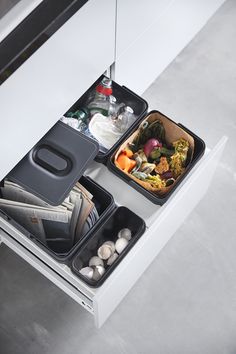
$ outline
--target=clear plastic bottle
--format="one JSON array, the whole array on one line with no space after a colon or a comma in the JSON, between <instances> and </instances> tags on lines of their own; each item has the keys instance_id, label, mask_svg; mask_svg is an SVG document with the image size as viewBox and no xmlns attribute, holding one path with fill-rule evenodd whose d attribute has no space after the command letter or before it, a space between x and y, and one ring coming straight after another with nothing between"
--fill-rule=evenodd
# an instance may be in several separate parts
<instances>
[{"instance_id":1,"label":"clear plastic bottle","mask_svg":"<svg viewBox=\"0 0 236 354\"><path fill-rule=\"evenodd\" d=\"M134 112L132 108L128 106L124 106L126 107L121 107L123 108L119 110L119 114L117 118L118 119L113 120L113 125L114 129L122 133L123 134L134 122L136 118L134 114Z\"/></svg>"},{"instance_id":2,"label":"clear plastic bottle","mask_svg":"<svg viewBox=\"0 0 236 354\"><path fill-rule=\"evenodd\" d=\"M104 115L104 116L108 116L109 109L111 104L110 99L112 95L112 80L108 79L109 78L104 77L99 85L96 87L94 96L89 101L87 107L89 109L91 116L95 114L96 113L100 113Z\"/></svg>"},{"instance_id":3,"label":"clear plastic bottle","mask_svg":"<svg viewBox=\"0 0 236 354\"><path fill-rule=\"evenodd\" d=\"M115 97L112 94L110 97L110 103L108 111L108 115L111 119L112 120L116 119L117 117L117 113L119 106L117 105L117 101Z\"/></svg>"}]
</instances>

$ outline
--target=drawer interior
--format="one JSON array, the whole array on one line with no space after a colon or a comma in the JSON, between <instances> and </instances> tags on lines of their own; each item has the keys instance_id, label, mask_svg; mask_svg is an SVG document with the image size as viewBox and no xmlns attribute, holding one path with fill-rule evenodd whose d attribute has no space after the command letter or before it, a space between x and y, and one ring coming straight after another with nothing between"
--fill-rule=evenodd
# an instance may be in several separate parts
<instances>
[{"instance_id":1,"label":"drawer interior","mask_svg":"<svg viewBox=\"0 0 236 354\"><path fill-rule=\"evenodd\" d=\"M43 242L35 235L31 233L21 224L21 220L13 217L8 213L9 222L44 250L51 256L58 261L69 265L75 274L79 277L91 287L96 287L100 286L120 262L145 231L145 223L142 218L126 207L115 208L113 197L107 190L107 186L104 188L89 177L82 176L79 181L93 196L92 200L97 210L99 217L97 221L84 236L75 243L72 242L70 237L58 240L57 235L53 230L45 242ZM132 237L128 245L110 267L106 267L104 275L98 280L90 280L82 276L80 272L82 268L87 266L91 257L96 255L98 248L106 241L116 241L118 232L124 228L131 229ZM147 102L126 88L119 85L113 81L114 95L118 101L126 104L132 107L137 118L135 122L107 153L103 153L99 152L96 158L98 162L106 162L117 148L139 124L144 117L147 111ZM101 80L103 75L89 89L66 113L83 108L90 94ZM203 141L183 127L186 130L192 135L195 141L195 147L192 167L200 158L204 152L205 146ZM72 161L76 154L78 154L89 150L81 145L79 150L76 140L74 145L77 150L71 151ZM61 139L55 141L51 138L56 147L58 141L60 141L62 148L62 154L64 153L65 145L63 145L63 137L68 145L72 145L70 138L66 139L62 133ZM75 170L79 171L81 166L75 165ZM35 185L43 184L39 178ZM60 164L62 161L57 159L55 165ZM84 171L87 166L86 163L82 163L83 167ZM51 181L47 188L53 188ZM115 183L112 186L112 195L115 188ZM130 196L127 190L126 196L127 200ZM60 126L65 124L59 121ZM139 198L135 199L136 205ZM72 127L66 127L70 131ZM122 189L118 194L122 194ZM147 198L152 201L152 198ZM27 167L25 171L27 174ZM139 192L143 193L137 188Z\"/></svg>"}]
</instances>

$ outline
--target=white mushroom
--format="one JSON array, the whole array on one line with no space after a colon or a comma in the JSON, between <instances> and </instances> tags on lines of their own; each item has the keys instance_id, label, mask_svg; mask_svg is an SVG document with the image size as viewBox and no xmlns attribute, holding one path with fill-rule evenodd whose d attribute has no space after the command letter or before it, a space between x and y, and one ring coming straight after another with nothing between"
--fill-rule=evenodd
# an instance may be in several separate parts
<instances>
[{"instance_id":1,"label":"white mushroom","mask_svg":"<svg viewBox=\"0 0 236 354\"><path fill-rule=\"evenodd\" d=\"M92 279L93 277L94 272L93 268L89 267L85 267L81 269L80 270L79 272L84 276L89 279Z\"/></svg>"},{"instance_id":2,"label":"white mushroom","mask_svg":"<svg viewBox=\"0 0 236 354\"><path fill-rule=\"evenodd\" d=\"M118 234L118 238L124 238L128 241L131 239L132 235L131 230L127 228L124 228L120 230Z\"/></svg>"},{"instance_id":3,"label":"white mushroom","mask_svg":"<svg viewBox=\"0 0 236 354\"><path fill-rule=\"evenodd\" d=\"M128 244L128 240L124 238L118 238L118 240L117 240L115 245L116 249L116 250L119 254L125 249Z\"/></svg>"},{"instance_id":4,"label":"white mushroom","mask_svg":"<svg viewBox=\"0 0 236 354\"><path fill-rule=\"evenodd\" d=\"M99 248L97 253L100 258L104 260L107 260L112 254L112 248L108 245L104 245L104 244Z\"/></svg>"},{"instance_id":5,"label":"white mushroom","mask_svg":"<svg viewBox=\"0 0 236 354\"><path fill-rule=\"evenodd\" d=\"M104 266L104 262L103 261L100 257L96 256L93 256L89 261L89 265L90 267L95 266L100 266L98 265Z\"/></svg>"},{"instance_id":6,"label":"white mushroom","mask_svg":"<svg viewBox=\"0 0 236 354\"><path fill-rule=\"evenodd\" d=\"M99 265L100 266L96 266L92 268L94 269L93 276L93 280L98 281L102 276L105 272L105 268L104 267Z\"/></svg>"},{"instance_id":7,"label":"white mushroom","mask_svg":"<svg viewBox=\"0 0 236 354\"><path fill-rule=\"evenodd\" d=\"M107 265L109 266L114 263L116 259L117 259L119 255L115 252L107 261Z\"/></svg>"},{"instance_id":8,"label":"white mushroom","mask_svg":"<svg viewBox=\"0 0 236 354\"><path fill-rule=\"evenodd\" d=\"M115 252L115 243L111 241L107 241L102 245L107 245L111 247L112 253L113 255Z\"/></svg>"}]
</instances>

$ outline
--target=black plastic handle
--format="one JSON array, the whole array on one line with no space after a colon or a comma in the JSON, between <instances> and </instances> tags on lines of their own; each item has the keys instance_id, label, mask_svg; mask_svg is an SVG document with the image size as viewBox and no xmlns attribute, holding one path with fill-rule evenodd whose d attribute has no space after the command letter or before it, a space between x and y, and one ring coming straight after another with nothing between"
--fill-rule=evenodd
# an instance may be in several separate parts
<instances>
[{"instance_id":1,"label":"black plastic handle","mask_svg":"<svg viewBox=\"0 0 236 354\"><path fill-rule=\"evenodd\" d=\"M68 173L71 169L72 164L69 158L62 154L62 153L51 146L47 145L40 145L42 146L37 146L33 154L33 158L34 162L50 172L56 175L64 175Z\"/></svg>"}]
</instances>

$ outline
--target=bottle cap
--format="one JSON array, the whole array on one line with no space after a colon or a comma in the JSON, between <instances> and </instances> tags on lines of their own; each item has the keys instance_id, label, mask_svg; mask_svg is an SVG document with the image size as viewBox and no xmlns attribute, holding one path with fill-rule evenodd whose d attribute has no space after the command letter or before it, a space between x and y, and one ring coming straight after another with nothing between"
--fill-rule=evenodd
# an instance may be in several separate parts
<instances>
[{"instance_id":1,"label":"bottle cap","mask_svg":"<svg viewBox=\"0 0 236 354\"><path fill-rule=\"evenodd\" d=\"M106 77L104 77L101 82L102 85L108 87L112 87L112 80Z\"/></svg>"},{"instance_id":2,"label":"bottle cap","mask_svg":"<svg viewBox=\"0 0 236 354\"><path fill-rule=\"evenodd\" d=\"M73 114L77 117L78 120L82 119L80 120L84 120L86 117L86 112L85 114L84 110L80 109L78 110Z\"/></svg>"},{"instance_id":3,"label":"bottle cap","mask_svg":"<svg viewBox=\"0 0 236 354\"><path fill-rule=\"evenodd\" d=\"M103 78L103 79L100 84L96 87L96 91L100 93L105 95L106 96L110 96L112 93L112 80L111 80L107 78Z\"/></svg>"},{"instance_id":4,"label":"bottle cap","mask_svg":"<svg viewBox=\"0 0 236 354\"><path fill-rule=\"evenodd\" d=\"M112 93L112 88L107 87L109 88L102 86L104 85L99 85L96 87L96 91L100 93L105 95L106 96L110 96Z\"/></svg>"},{"instance_id":5,"label":"bottle cap","mask_svg":"<svg viewBox=\"0 0 236 354\"><path fill-rule=\"evenodd\" d=\"M129 106L126 106L125 108L125 112L126 111L133 114L134 113L133 109Z\"/></svg>"}]
</instances>

